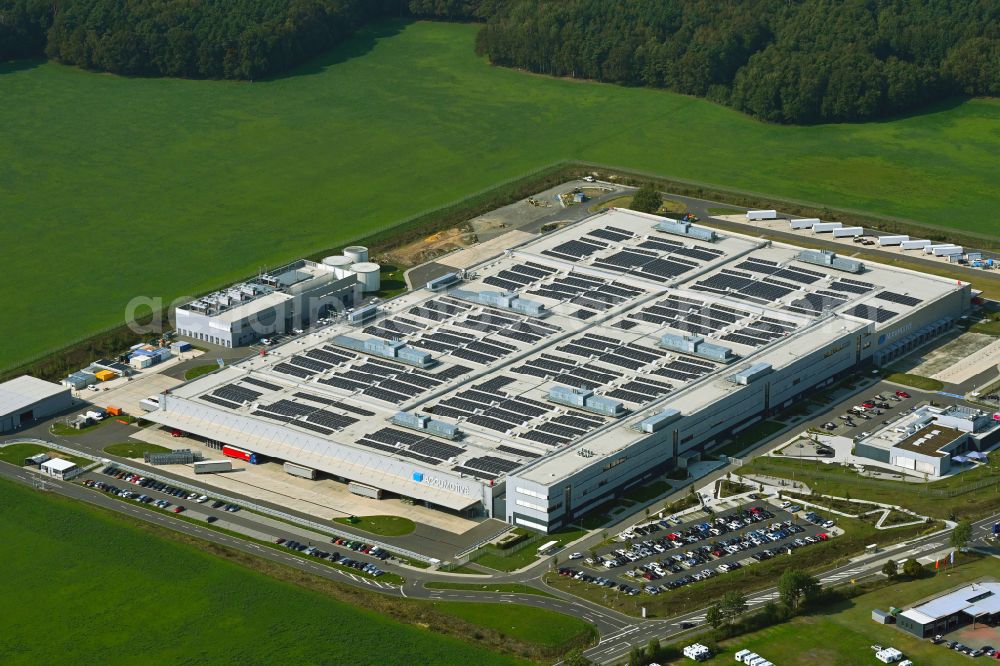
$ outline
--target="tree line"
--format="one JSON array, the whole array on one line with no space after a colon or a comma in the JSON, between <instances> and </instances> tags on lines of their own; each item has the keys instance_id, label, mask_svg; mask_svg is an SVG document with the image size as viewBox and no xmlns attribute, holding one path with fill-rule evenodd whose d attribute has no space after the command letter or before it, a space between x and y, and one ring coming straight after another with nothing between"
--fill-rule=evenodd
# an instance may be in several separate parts
<instances>
[{"instance_id":1,"label":"tree line","mask_svg":"<svg viewBox=\"0 0 1000 666\"><path fill-rule=\"evenodd\" d=\"M767 121L789 123L860 121L904 113L957 94L1000 96L1000 3L988 0L803 0L789 4L772 0L315 0L159 0L153 3L124 0L0 0L0 60L43 56L91 69L133 75L249 79L280 73L342 43L368 21L397 16L483 22L475 47L495 64L547 74L666 89L712 99Z\"/></svg>"},{"instance_id":2,"label":"tree line","mask_svg":"<svg viewBox=\"0 0 1000 666\"><path fill-rule=\"evenodd\" d=\"M789 4L767 0L618 0L516 0L492 7L476 47L494 63L551 75L593 79L625 85L655 87L708 98L768 121L787 123L858 121L903 113L956 94L1000 96L1000 4L990 0L809 0Z\"/></svg>"},{"instance_id":3,"label":"tree line","mask_svg":"<svg viewBox=\"0 0 1000 666\"><path fill-rule=\"evenodd\" d=\"M405 13L407 4L402 0L165 0L154 2L133 2L125 0L0 0L0 60L43 56L85 68L129 75L248 79L279 73L337 46L370 20Z\"/></svg>"}]
</instances>

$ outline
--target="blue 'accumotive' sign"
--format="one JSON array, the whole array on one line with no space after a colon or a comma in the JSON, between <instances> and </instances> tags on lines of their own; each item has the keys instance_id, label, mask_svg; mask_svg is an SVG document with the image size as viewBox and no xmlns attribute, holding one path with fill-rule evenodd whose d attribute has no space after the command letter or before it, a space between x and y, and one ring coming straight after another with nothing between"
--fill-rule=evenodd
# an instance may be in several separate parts
<instances>
[{"instance_id":1,"label":"blue 'accumotive' sign","mask_svg":"<svg viewBox=\"0 0 1000 666\"><path fill-rule=\"evenodd\" d=\"M881 334L878 340L878 345L883 345L886 340L886 334Z\"/></svg>"},{"instance_id":2,"label":"blue 'accumotive' sign","mask_svg":"<svg viewBox=\"0 0 1000 666\"><path fill-rule=\"evenodd\" d=\"M414 471L412 475L412 479L417 482L422 482L424 478L424 474L422 472L418 472Z\"/></svg>"}]
</instances>

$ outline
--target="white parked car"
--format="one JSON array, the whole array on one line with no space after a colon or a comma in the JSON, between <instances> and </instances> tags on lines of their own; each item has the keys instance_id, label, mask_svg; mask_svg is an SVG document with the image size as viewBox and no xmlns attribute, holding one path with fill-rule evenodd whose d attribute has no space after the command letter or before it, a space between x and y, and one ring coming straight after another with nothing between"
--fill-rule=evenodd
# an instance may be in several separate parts
<instances>
[{"instance_id":1,"label":"white parked car","mask_svg":"<svg viewBox=\"0 0 1000 666\"><path fill-rule=\"evenodd\" d=\"M292 333L296 335L300 335L304 333L303 329L295 328L292 331Z\"/></svg>"},{"instance_id":2,"label":"white parked car","mask_svg":"<svg viewBox=\"0 0 1000 666\"><path fill-rule=\"evenodd\" d=\"M583 558L583 554L579 552L575 552L571 554L570 553L569 558L571 560L575 560Z\"/></svg>"}]
</instances>

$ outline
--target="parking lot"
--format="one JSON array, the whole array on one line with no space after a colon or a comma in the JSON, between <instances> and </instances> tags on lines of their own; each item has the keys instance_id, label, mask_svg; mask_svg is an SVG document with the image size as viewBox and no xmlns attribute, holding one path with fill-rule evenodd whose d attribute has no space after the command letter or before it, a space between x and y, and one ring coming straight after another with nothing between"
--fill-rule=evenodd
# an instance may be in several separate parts
<instances>
[{"instance_id":1,"label":"parking lot","mask_svg":"<svg viewBox=\"0 0 1000 666\"><path fill-rule=\"evenodd\" d=\"M169 512L179 514L211 524L223 517L232 523L232 515L241 511L239 506L160 481L122 470L112 464L86 475L80 480L84 486ZM386 573L374 563L390 558L391 553L364 542L334 537L329 542L337 549L323 550L303 537L282 536L268 538L276 545L313 557L357 570L372 577L378 577ZM265 525L253 523L253 531L263 530Z\"/></svg>"},{"instance_id":2,"label":"parking lot","mask_svg":"<svg viewBox=\"0 0 1000 666\"><path fill-rule=\"evenodd\" d=\"M917 403L907 391L897 390L870 394L860 394L849 401L837 406L836 410L830 410L831 419L820 426L831 433L851 438L862 437L913 410Z\"/></svg>"},{"instance_id":3,"label":"parking lot","mask_svg":"<svg viewBox=\"0 0 1000 666\"><path fill-rule=\"evenodd\" d=\"M619 535L622 541L598 548L594 557L575 552L570 558L580 560L559 569L559 573L635 596L643 592L655 595L701 580L733 571L805 547L809 547L831 538L827 531L834 525L826 517L813 515L798 518L790 512L795 506L780 508L759 502L752 503L717 515L698 512L699 517L682 521L663 519L640 524Z\"/></svg>"}]
</instances>

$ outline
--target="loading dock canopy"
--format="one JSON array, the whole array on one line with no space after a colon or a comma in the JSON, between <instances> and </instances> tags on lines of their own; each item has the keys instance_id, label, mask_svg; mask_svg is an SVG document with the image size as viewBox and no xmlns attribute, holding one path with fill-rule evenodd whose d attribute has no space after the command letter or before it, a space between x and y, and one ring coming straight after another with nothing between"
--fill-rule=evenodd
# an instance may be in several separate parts
<instances>
[{"instance_id":1,"label":"loading dock canopy","mask_svg":"<svg viewBox=\"0 0 1000 666\"><path fill-rule=\"evenodd\" d=\"M219 442L239 442L239 446L247 448L257 453L283 460L293 458L291 462L364 483L393 493L438 505L457 511L463 511L481 502L481 498L448 491L420 482L383 472L372 466L353 462L345 457L336 455L330 443L317 439L317 446L311 450L289 446L280 439L273 439L260 434L254 434L237 426L237 419L229 419L224 416L215 421L173 411L170 415L169 426ZM143 417L159 423L167 414L163 411L154 411ZM309 436L295 434L299 437L313 439Z\"/></svg>"}]
</instances>

